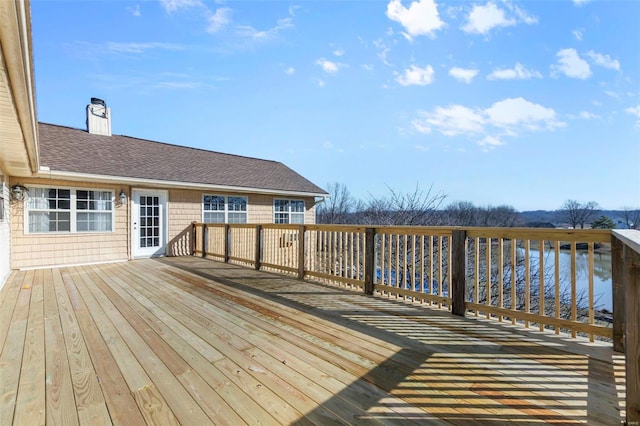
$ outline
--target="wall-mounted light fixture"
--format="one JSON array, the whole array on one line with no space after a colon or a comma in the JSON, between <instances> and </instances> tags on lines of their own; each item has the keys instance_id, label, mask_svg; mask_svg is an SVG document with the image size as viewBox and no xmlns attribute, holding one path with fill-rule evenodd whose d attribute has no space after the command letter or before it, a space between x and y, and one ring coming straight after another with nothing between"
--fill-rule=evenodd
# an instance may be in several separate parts
<instances>
[{"instance_id":1,"label":"wall-mounted light fixture","mask_svg":"<svg viewBox=\"0 0 640 426\"><path fill-rule=\"evenodd\" d=\"M119 194L120 205L125 205L127 201L127 196L124 190L121 190Z\"/></svg>"},{"instance_id":2,"label":"wall-mounted light fixture","mask_svg":"<svg viewBox=\"0 0 640 426\"><path fill-rule=\"evenodd\" d=\"M10 189L10 194L11 200L16 201L23 201L26 196L28 192L28 190L25 186L18 184L11 186Z\"/></svg>"}]
</instances>

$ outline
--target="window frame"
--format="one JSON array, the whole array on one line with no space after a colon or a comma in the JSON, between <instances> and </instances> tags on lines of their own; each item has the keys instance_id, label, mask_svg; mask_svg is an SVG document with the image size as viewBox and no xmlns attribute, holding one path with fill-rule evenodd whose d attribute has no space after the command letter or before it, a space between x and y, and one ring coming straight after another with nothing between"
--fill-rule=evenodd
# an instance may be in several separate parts
<instances>
[{"instance_id":1,"label":"window frame","mask_svg":"<svg viewBox=\"0 0 640 426\"><path fill-rule=\"evenodd\" d=\"M248 223L249 213L249 203L248 196L240 195L225 195L210 193L202 193L201 212L201 218L203 223L212 224L244 224ZM205 197L211 197L222 198L224 207L224 210L205 210ZM240 210L230 209L230 199L240 199L244 200L244 210ZM224 218L222 222L216 221L206 221L205 214L208 213L222 213ZM244 215L244 221L238 221L236 220L230 221L230 217L234 217L236 215ZM221 203L214 203L218 205Z\"/></svg>"},{"instance_id":2,"label":"window frame","mask_svg":"<svg viewBox=\"0 0 640 426\"><path fill-rule=\"evenodd\" d=\"M273 218L274 224L289 224L300 225L305 224L306 220L306 205L304 199L273 198ZM278 210L276 206L279 202L283 202L283 201L287 203L287 211ZM293 203L302 203L302 211L293 211L292 207ZM303 219L300 221L292 222L291 218L295 216L299 216ZM286 217L286 222L282 222L282 218L278 218L278 215L281 215L282 217Z\"/></svg>"},{"instance_id":3,"label":"window frame","mask_svg":"<svg viewBox=\"0 0 640 426\"><path fill-rule=\"evenodd\" d=\"M80 187L37 185L30 185L30 188L47 190L66 191L70 191L69 202L70 204L69 209L34 208L30 207L30 200L34 196L28 192L24 202L24 223L23 230L25 234L40 235L73 235L100 234L115 233L115 217L116 211L115 190L104 188ZM29 212L69 212L69 230L43 231L32 231L30 228ZM78 230L78 213L110 213L110 230ZM78 208L78 201L93 201L88 198L87 200L78 200L78 191L105 193L110 193L110 199L99 201L105 201L110 203L110 209L84 209Z\"/></svg>"},{"instance_id":4,"label":"window frame","mask_svg":"<svg viewBox=\"0 0 640 426\"><path fill-rule=\"evenodd\" d=\"M0 223L4 223L6 219L5 218L6 213L5 202L5 194L7 190L7 187L4 181L1 181L0 188Z\"/></svg>"}]
</instances>

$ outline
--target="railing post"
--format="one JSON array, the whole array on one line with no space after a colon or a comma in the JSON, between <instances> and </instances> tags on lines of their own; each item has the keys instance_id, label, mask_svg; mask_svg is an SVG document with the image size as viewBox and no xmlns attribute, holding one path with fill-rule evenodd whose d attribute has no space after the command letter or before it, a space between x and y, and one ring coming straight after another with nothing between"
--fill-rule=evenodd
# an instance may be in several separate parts
<instances>
[{"instance_id":1,"label":"railing post","mask_svg":"<svg viewBox=\"0 0 640 426\"><path fill-rule=\"evenodd\" d=\"M203 222L202 239L202 257L205 258L207 254L208 231L207 224Z\"/></svg>"},{"instance_id":2,"label":"railing post","mask_svg":"<svg viewBox=\"0 0 640 426\"><path fill-rule=\"evenodd\" d=\"M261 264L261 258L262 236L262 225L256 225L255 250L255 262L254 264L255 270L260 270Z\"/></svg>"},{"instance_id":3,"label":"railing post","mask_svg":"<svg viewBox=\"0 0 640 426\"><path fill-rule=\"evenodd\" d=\"M365 233L365 257L364 262L365 272L364 279L365 277L364 290L365 294L369 295L373 295L374 291L374 280L375 258L375 228L366 228Z\"/></svg>"},{"instance_id":4,"label":"railing post","mask_svg":"<svg viewBox=\"0 0 640 426\"><path fill-rule=\"evenodd\" d=\"M612 270L615 265L615 275L613 269L612 276L614 291L618 285L618 298L622 298L624 331L626 410L626 425L640 425L640 311L638 307L640 303L640 232L633 230L619 230L612 233L612 256ZM617 306L614 292L614 322L616 318L616 309L622 306ZM613 246L618 249L614 253Z\"/></svg>"},{"instance_id":5,"label":"railing post","mask_svg":"<svg viewBox=\"0 0 640 426\"><path fill-rule=\"evenodd\" d=\"M196 223L198 222L193 221L191 225L190 238L190 254L191 256L195 255L196 249Z\"/></svg>"},{"instance_id":6,"label":"railing post","mask_svg":"<svg viewBox=\"0 0 640 426\"><path fill-rule=\"evenodd\" d=\"M454 230L452 233L451 245L452 249L451 267L452 273L451 297L452 303L452 314L460 316L465 316L466 269L466 230Z\"/></svg>"},{"instance_id":7,"label":"railing post","mask_svg":"<svg viewBox=\"0 0 640 426\"><path fill-rule=\"evenodd\" d=\"M624 249L625 279L625 337L626 399L626 413L628 425L636 425L640 424L640 309L638 308L640 305L640 253L625 245Z\"/></svg>"},{"instance_id":8,"label":"railing post","mask_svg":"<svg viewBox=\"0 0 640 426\"><path fill-rule=\"evenodd\" d=\"M229 262L230 254L230 248L231 241L230 232L230 228L229 224L225 224L224 227L224 262L227 263Z\"/></svg>"},{"instance_id":9,"label":"railing post","mask_svg":"<svg viewBox=\"0 0 640 426\"><path fill-rule=\"evenodd\" d=\"M305 226L301 224L298 228L298 260L297 258L298 266L298 279L303 280L305 273Z\"/></svg>"},{"instance_id":10,"label":"railing post","mask_svg":"<svg viewBox=\"0 0 640 426\"><path fill-rule=\"evenodd\" d=\"M619 352L624 352L625 316L624 262L623 251L624 245L619 239L612 235L612 247L611 251L612 271L612 299L613 321L613 350Z\"/></svg>"}]
</instances>

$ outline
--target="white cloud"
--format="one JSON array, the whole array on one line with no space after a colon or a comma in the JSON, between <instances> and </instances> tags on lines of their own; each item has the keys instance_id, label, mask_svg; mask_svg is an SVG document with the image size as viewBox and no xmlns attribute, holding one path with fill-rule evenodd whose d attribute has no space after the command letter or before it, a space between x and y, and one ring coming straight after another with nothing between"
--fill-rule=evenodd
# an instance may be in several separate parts
<instances>
[{"instance_id":1,"label":"white cloud","mask_svg":"<svg viewBox=\"0 0 640 426\"><path fill-rule=\"evenodd\" d=\"M417 119L412 122L413 129L421 133L430 133L434 128L444 135L451 136L472 133L483 133L485 120L481 111L471 109L461 105L453 105L448 107L437 107L433 112L419 111Z\"/></svg>"},{"instance_id":2,"label":"white cloud","mask_svg":"<svg viewBox=\"0 0 640 426\"><path fill-rule=\"evenodd\" d=\"M486 77L490 80L496 80L517 79L522 80L534 78L542 78L542 74L535 70L530 70L525 67L520 63L516 63L514 68L500 69L496 69Z\"/></svg>"},{"instance_id":3,"label":"white cloud","mask_svg":"<svg viewBox=\"0 0 640 426\"><path fill-rule=\"evenodd\" d=\"M208 25L206 31L209 33L215 33L225 28L231 21L231 12L232 12L230 8L219 8L213 13L208 13L207 17Z\"/></svg>"},{"instance_id":4,"label":"white cloud","mask_svg":"<svg viewBox=\"0 0 640 426\"><path fill-rule=\"evenodd\" d=\"M495 103L485 111L488 121L494 126L507 129L511 135L523 129L525 130L534 131L544 128L551 129L564 126L564 124L556 119L556 114L554 110L528 101L521 97L506 99Z\"/></svg>"},{"instance_id":5,"label":"white cloud","mask_svg":"<svg viewBox=\"0 0 640 426\"><path fill-rule=\"evenodd\" d=\"M330 141L326 141L322 143L322 148L326 150L336 151L339 153L343 153L344 151L344 149L339 147L337 147Z\"/></svg>"},{"instance_id":6,"label":"white cloud","mask_svg":"<svg viewBox=\"0 0 640 426\"><path fill-rule=\"evenodd\" d=\"M581 41L583 40L583 30L581 29L575 29L577 30L573 30L572 33L576 40Z\"/></svg>"},{"instance_id":7,"label":"white cloud","mask_svg":"<svg viewBox=\"0 0 640 426\"><path fill-rule=\"evenodd\" d=\"M363 69L370 72L374 70L374 66L371 64L363 64L361 65Z\"/></svg>"},{"instance_id":8,"label":"white cloud","mask_svg":"<svg viewBox=\"0 0 640 426\"><path fill-rule=\"evenodd\" d=\"M107 42L105 47L108 52L117 53L142 53L147 50L153 49L176 50L184 50L183 46L176 44L169 43L151 42L139 43L141 42Z\"/></svg>"},{"instance_id":9,"label":"white cloud","mask_svg":"<svg viewBox=\"0 0 640 426\"><path fill-rule=\"evenodd\" d=\"M412 64L409 69L405 69L404 74L397 77L396 81L403 86L416 85L424 86L433 83L434 70L432 66L428 64L425 68L420 68Z\"/></svg>"},{"instance_id":10,"label":"white cloud","mask_svg":"<svg viewBox=\"0 0 640 426\"><path fill-rule=\"evenodd\" d=\"M576 119L589 120L602 118L598 115L585 110L583 110L577 115L570 115L570 118Z\"/></svg>"},{"instance_id":11,"label":"white cloud","mask_svg":"<svg viewBox=\"0 0 640 426\"><path fill-rule=\"evenodd\" d=\"M293 75L295 72L295 68L291 67L287 67L284 72L285 72L285 74L289 75Z\"/></svg>"},{"instance_id":12,"label":"white cloud","mask_svg":"<svg viewBox=\"0 0 640 426\"><path fill-rule=\"evenodd\" d=\"M478 70L472 69L467 69L456 67L454 67L449 70L449 75L460 81L464 82L468 84L471 83L472 79L478 74Z\"/></svg>"},{"instance_id":13,"label":"white cloud","mask_svg":"<svg viewBox=\"0 0 640 426\"><path fill-rule=\"evenodd\" d=\"M586 54L595 64L603 67L611 69L620 70L620 64L617 59L613 59L608 55L597 53L591 50Z\"/></svg>"},{"instance_id":14,"label":"white cloud","mask_svg":"<svg viewBox=\"0 0 640 426\"><path fill-rule=\"evenodd\" d=\"M181 9L185 9L202 6L201 0L160 0L160 2L164 8L167 13L171 13L177 11Z\"/></svg>"},{"instance_id":15,"label":"white cloud","mask_svg":"<svg viewBox=\"0 0 640 426\"><path fill-rule=\"evenodd\" d=\"M429 148L425 146L420 144L416 144L415 146L414 144L414 148L419 151L424 152L428 151L429 149Z\"/></svg>"},{"instance_id":16,"label":"white cloud","mask_svg":"<svg viewBox=\"0 0 640 426\"><path fill-rule=\"evenodd\" d=\"M476 143L483 148L483 151L487 152L497 147L506 144L499 139L499 138L492 136L486 136L481 140Z\"/></svg>"},{"instance_id":17,"label":"white cloud","mask_svg":"<svg viewBox=\"0 0 640 426\"><path fill-rule=\"evenodd\" d=\"M295 12L296 10L301 8L301 6L297 5L290 5L288 11L290 16L295 16Z\"/></svg>"},{"instance_id":18,"label":"white cloud","mask_svg":"<svg viewBox=\"0 0 640 426\"><path fill-rule=\"evenodd\" d=\"M399 23L403 26L406 32L405 35L409 40L413 37L424 35L434 37L436 31L446 25L440 18L435 0L418 0L411 2L408 8L404 7L401 0L391 0L387 6L386 16L390 19Z\"/></svg>"},{"instance_id":19,"label":"white cloud","mask_svg":"<svg viewBox=\"0 0 640 426\"><path fill-rule=\"evenodd\" d=\"M324 58L319 58L321 59L316 60L316 64L322 67L323 71L329 74L336 74L339 70L341 66L339 63L330 61Z\"/></svg>"},{"instance_id":20,"label":"white cloud","mask_svg":"<svg viewBox=\"0 0 640 426\"><path fill-rule=\"evenodd\" d=\"M498 7L494 1L489 1L484 5L474 5L468 15L466 24L462 26L462 30L468 33L479 34L488 34L493 28L513 26L520 22L529 25L537 23L538 21L537 17L530 15L525 11L519 7L512 4L508 1L504 1L503 3L510 13L506 10Z\"/></svg>"},{"instance_id":21,"label":"white cloud","mask_svg":"<svg viewBox=\"0 0 640 426\"><path fill-rule=\"evenodd\" d=\"M387 55L390 51L390 49L382 40L378 39L373 41L373 44L376 48L378 52L377 55L380 60L386 65L388 66L392 66L392 64L387 61Z\"/></svg>"},{"instance_id":22,"label":"white cloud","mask_svg":"<svg viewBox=\"0 0 640 426\"><path fill-rule=\"evenodd\" d=\"M640 105L638 105L638 106L626 108L625 111L626 112L629 114L633 115L637 119L636 123L639 127L640 125Z\"/></svg>"},{"instance_id":23,"label":"white cloud","mask_svg":"<svg viewBox=\"0 0 640 426\"><path fill-rule=\"evenodd\" d=\"M570 48L568 49L563 49L557 52L558 62L556 65L552 65L552 69L560 72L564 74L568 77L580 79L587 79L592 75L588 62L581 58L580 57L575 49Z\"/></svg>"},{"instance_id":24,"label":"white cloud","mask_svg":"<svg viewBox=\"0 0 640 426\"><path fill-rule=\"evenodd\" d=\"M579 7L582 6L590 1L591 0L573 0L573 3L574 5Z\"/></svg>"},{"instance_id":25,"label":"white cloud","mask_svg":"<svg viewBox=\"0 0 640 426\"><path fill-rule=\"evenodd\" d=\"M525 11L519 7L513 4L508 1L505 1L505 4L509 10L511 10L516 16L518 18L518 22L524 23L528 25L533 25L539 23L537 17L530 15Z\"/></svg>"},{"instance_id":26,"label":"white cloud","mask_svg":"<svg viewBox=\"0 0 640 426\"><path fill-rule=\"evenodd\" d=\"M515 19L507 19L504 10L497 7L495 3L489 1L485 6L474 5L467 18L467 23L462 27L463 31L470 33L485 34L494 28L504 26L511 26L516 24Z\"/></svg>"},{"instance_id":27,"label":"white cloud","mask_svg":"<svg viewBox=\"0 0 640 426\"><path fill-rule=\"evenodd\" d=\"M140 7L140 6L141 5L137 4L133 7L127 7L126 10L130 12L133 16L137 17L141 16Z\"/></svg>"},{"instance_id":28,"label":"white cloud","mask_svg":"<svg viewBox=\"0 0 640 426\"><path fill-rule=\"evenodd\" d=\"M343 49L337 49L333 51L333 55L338 57L343 56L345 52L344 51Z\"/></svg>"},{"instance_id":29,"label":"white cloud","mask_svg":"<svg viewBox=\"0 0 640 426\"><path fill-rule=\"evenodd\" d=\"M267 41L276 38L282 30L288 29L293 27L293 20L289 17L279 19L274 27L264 30L258 30L248 25L236 26L236 32L239 36L251 39L257 41Z\"/></svg>"},{"instance_id":30,"label":"white cloud","mask_svg":"<svg viewBox=\"0 0 640 426\"><path fill-rule=\"evenodd\" d=\"M417 111L416 117L411 123L412 128L417 132L427 134L436 131L446 136L465 136L473 138L485 151L505 144L504 137L515 137L528 133L546 130L552 131L566 124L558 119L555 110L531 102L520 97L504 99L493 104L488 109L472 108L461 105L453 105L446 107L437 107L431 111Z\"/></svg>"}]
</instances>

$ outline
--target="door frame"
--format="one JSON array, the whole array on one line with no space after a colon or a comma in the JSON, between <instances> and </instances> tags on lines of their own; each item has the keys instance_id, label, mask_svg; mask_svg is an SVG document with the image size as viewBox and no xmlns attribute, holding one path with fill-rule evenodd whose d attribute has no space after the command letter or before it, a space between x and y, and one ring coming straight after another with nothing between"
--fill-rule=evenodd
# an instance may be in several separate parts
<instances>
[{"instance_id":1,"label":"door frame","mask_svg":"<svg viewBox=\"0 0 640 426\"><path fill-rule=\"evenodd\" d=\"M163 256L167 255L169 222L168 211L168 190L151 189L143 188L132 188L131 193L131 213L130 217L131 241L132 258L143 258ZM142 194L152 196L158 196L160 205L161 219L160 229L162 233L161 238L161 246L155 251L151 253L149 249L145 250L139 247L139 203L135 200Z\"/></svg>"}]
</instances>

